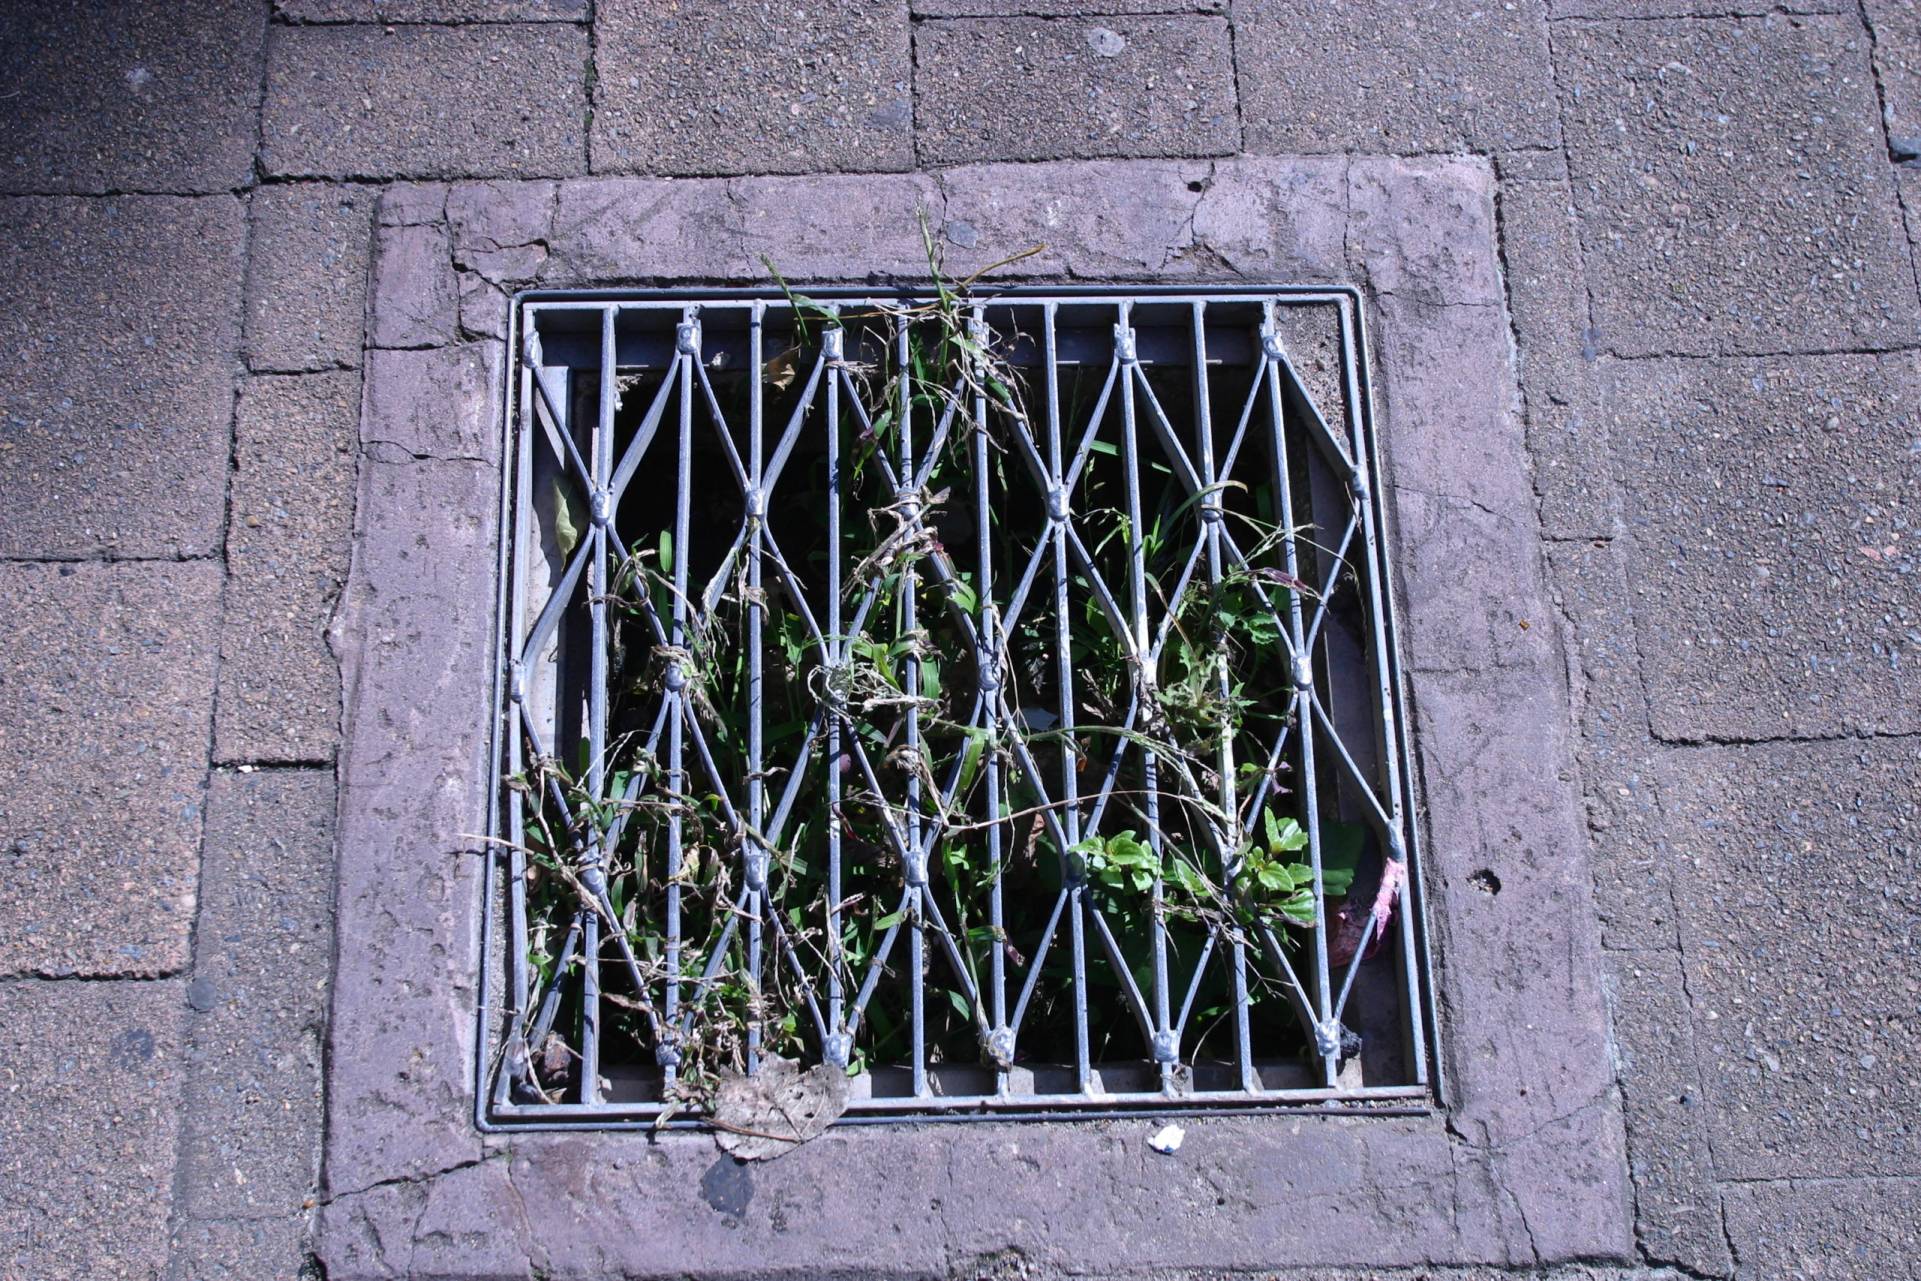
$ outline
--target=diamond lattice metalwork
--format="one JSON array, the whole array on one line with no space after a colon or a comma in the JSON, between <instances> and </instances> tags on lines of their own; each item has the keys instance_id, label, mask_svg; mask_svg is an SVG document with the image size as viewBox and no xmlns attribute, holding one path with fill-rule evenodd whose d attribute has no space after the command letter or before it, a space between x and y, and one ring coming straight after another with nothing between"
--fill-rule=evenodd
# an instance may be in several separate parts
<instances>
[{"instance_id":1,"label":"diamond lattice metalwork","mask_svg":"<svg viewBox=\"0 0 1921 1281\"><path fill-rule=\"evenodd\" d=\"M528 295L517 306L508 431L496 814L488 912L487 1115L498 1123L617 1124L696 1118L712 1081L783 1054L850 1074L849 1119L1293 1106L1411 1107L1433 1098L1431 1011L1360 304L1348 290L1003 293L994 295Z\"/></svg>"}]
</instances>

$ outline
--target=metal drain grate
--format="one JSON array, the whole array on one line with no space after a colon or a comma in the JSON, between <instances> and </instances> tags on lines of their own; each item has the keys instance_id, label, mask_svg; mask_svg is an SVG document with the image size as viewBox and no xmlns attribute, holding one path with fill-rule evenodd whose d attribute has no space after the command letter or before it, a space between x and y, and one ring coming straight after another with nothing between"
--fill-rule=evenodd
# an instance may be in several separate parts
<instances>
[{"instance_id":1,"label":"metal drain grate","mask_svg":"<svg viewBox=\"0 0 1921 1281\"><path fill-rule=\"evenodd\" d=\"M696 1118L715 1081L782 1055L849 1073L848 1117L1046 1115L1296 1106L1420 1107L1433 1099L1430 997L1410 813L1407 752L1375 477L1361 308L1349 290L1011 292L973 299L866 292L528 295L518 303L509 402L495 843L488 892L484 1118L498 1124L607 1125Z\"/></svg>"}]
</instances>

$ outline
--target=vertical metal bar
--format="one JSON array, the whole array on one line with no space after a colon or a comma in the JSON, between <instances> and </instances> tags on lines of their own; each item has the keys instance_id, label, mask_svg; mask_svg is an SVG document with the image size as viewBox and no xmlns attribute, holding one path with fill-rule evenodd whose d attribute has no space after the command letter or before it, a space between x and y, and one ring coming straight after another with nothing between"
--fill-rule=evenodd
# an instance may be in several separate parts
<instances>
[{"instance_id":1,"label":"vertical metal bar","mask_svg":"<svg viewBox=\"0 0 1921 1281\"><path fill-rule=\"evenodd\" d=\"M845 337L836 315L823 339L828 367L826 381L826 466L828 495L826 545L826 645L833 671L826 675L831 683L834 673L844 669L848 648L842 629L841 523L844 498L841 453L840 399L843 379L842 356ZM845 1035L842 967L845 963L840 908L842 893L842 853L840 804L842 796L843 720L837 708L829 713L826 764L827 901L826 905L829 1002L828 1024L835 1041L825 1056L833 1065L845 1067L851 1048L840 1039Z\"/></svg>"},{"instance_id":2,"label":"vertical metal bar","mask_svg":"<svg viewBox=\"0 0 1921 1281\"><path fill-rule=\"evenodd\" d=\"M1328 931L1323 875L1315 757L1311 722L1312 673L1299 592L1289 589L1288 625L1294 658L1294 715L1301 765L1300 787L1313 876L1314 926L1313 930L1315 1026L1309 1030L1322 1065L1323 1084L1332 1089L1338 1069L1339 1033L1333 1026L1328 956ZM1280 349L1274 306L1271 300L1263 304L1262 344L1270 413L1273 474L1281 525L1283 568L1290 578L1298 581L1300 568L1286 429L1285 407L1279 379Z\"/></svg>"},{"instance_id":3,"label":"vertical metal bar","mask_svg":"<svg viewBox=\"0 0 1921 1281\"><path fill-rule=\"evenodd\" d=\"M1004 831L998 743L1002 644L994 599L991 480L987 433L984 356L975 357L972 452L975 476L977 577L975 585L978 616L979 649L976 658L988 724L993 727L983 751L982 776L986 797L989 920L993 935L990 959L991 990L989 995L992 1045L997 1068L997 1091L1004 1095L1011 1089L1012 1037L1007 1024L1005 907L1001 877ZM989 340L983 309L976 304L970 316L970 334L977 351L984 353Z\"/></svg>"},{"instance_id":4,"label":"vertical metal bar","mask_svg":"<svg viewBox=\"0 0 1921 1281\"><path fill-rule=\"evenodd\" d=\"M1148 684L1147 698L1152 696L1154 673L1146 669L1152 660L1148 640L1144 513L1141 500L1139 435L1136 413L1136 380L1146 378L1138 359L1132 320L1132 303L1121 302L1114 332L1116 355L1121 364L1123 430L1122 453L1127 523L1130 649L1141 667L1136 680ZM1165 925L1165 889L1161 863L1164 851L1159 822L1157 763L1155 752L1142 746L1141 765L1149 845L1157 858L1151 896L1153 1000L1153 1041L1149 1052L1157 1063L1164 1091L1172 1089L1176 1063L1172 1055L1167 966L1167 933Z\"/></svg>"},{"instance_id":5,"label":"vertical metal bar","mask_svg":"<svg viewBox=\"0 0 1921 1281\"><path fill-rule=\"evenodd\" d=\"M1081 840L1078 798L1078 758L1073 733L1075 725L1069 615L1068 524L1068 493L1064 482L1056 302L1043 305L1043 331L1047 410L1047 464L1051 490L1048 499L1054 557L1054 609L1061 783L1060 818L1070 844ZM1085 887L1077 874L1069 887L1070 931L1075 1021L1077 1081L1082 1092L1094 1091L1089 1043L1085 933ZM1059 852L1064 864L1072 864L1065 850Z\"/></svg>"},{"instance_id":6,"label":"vertical metal bar","mask_svg":"<svg viewBox=\"0 0 1921 1281\"><path fill-rule=\"evenodd\" d=\"M920 664L918 655L916 599L917 572L913 558L903 558L900 571L900 613L903 635L910 640L902 661L901 687L905 700L904 735L907 764L906 795L907 845L909 865L905 870L911 901L909 942L912 989L913 1090L916 1097L927 1095L925 1028L925 927L926 861L922 849L919 710ZM920 522L920 498L911 488L916 471L913 452L911 337L906 316L896 317L896 356L898 363L899 483L896 498L903 524Z\"/></svg>"},{"instance_id":7,"label":"vertical metal bar","mask_svg":"<svg viewBox=\"0 0 1921 1281\"><path fill-rule=\"evenodd\" d=\"M588 696L588 745L587 794L596 807L604 797L609 655L607 610L608 556L604 487L610 474L615 411L618 398L615 364L615 306L601 308L599 411L590 443L588 489L593 518L591 560L589 564L590 668ZM583 1024L580 1071L582 1101L591 1104L600 1100L601 985L600 970L601 919L597 910L588 912L584 939ZM604 889L607 857L597 814L590 817L586 837L588 865L582 882L597 894Z\"/></svg>"},{"instance_id":8,"label":"vertical metal bar","mask_svg":"<svg viewBox=\"0 0 1921 1281\"><path fill-rule=\"evenodd\" d=\"M673 539L671 549L674 586L670 643L673 653L664 672L665 698L671 702L668 725L667 793L669 797L665 945L667 984L663 1007L668 1044L657 1047L657 1055L668 1088L675 1083L679 1067L678 1036L681 989L682 909L681 875L684 863L683 806L688 784L684 757L685 675L681 658L687 639L688 544L692 498L692 414L694 399L694 363L699 349L698 311L684 307L676 333L676 354L666 376L680 379Z\"/></svg>"},{"instance_id":9,"label":"vertical metal bar","mask_svg":"<svg viewBox=\"0 0 1921 1281\"><path fill-rule=\"evenodd\" d=\"M763 685L762 638L764 618L763 563L765 498L762 492L764 372L763 353L765 302L755 301L750 309L748 378L750 390L748 488L744 496L749 534L747 643L749 700L747 805L750 836L741 844L746 861L748 986L751 1001L747 1042L747 1066L750 1073L757 1069L762 1044L766 994L762 991L764 914L769 900L767 881L769 854L762 841L765 805L763 769ZM726 425L716 422L715 431L727 431Z\"/></svg>"}]
</instances>

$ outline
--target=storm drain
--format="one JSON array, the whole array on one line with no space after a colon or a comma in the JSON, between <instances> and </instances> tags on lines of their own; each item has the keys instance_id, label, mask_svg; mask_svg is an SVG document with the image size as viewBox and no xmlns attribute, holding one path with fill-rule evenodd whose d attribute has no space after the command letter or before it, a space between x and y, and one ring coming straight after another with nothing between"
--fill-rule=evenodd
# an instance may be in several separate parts
<instances>
[{"instance_id":1,"label":"storm drain","mask_svg":"<svg viewBox=\"0 0 1921 1281\"><path fill-rule=\"evenodd\" d=\"M482 1110L494 1124L696 1123L741 1078L815 1068L845 1079L845 1118L1063 1116L1145 1110L1425 1106L1434 1096L1429 985L1360 307L1343 289L1211 292L528 294L517 304L510 380L494 823L485 937Z\"/></svg>"}]
</instances>

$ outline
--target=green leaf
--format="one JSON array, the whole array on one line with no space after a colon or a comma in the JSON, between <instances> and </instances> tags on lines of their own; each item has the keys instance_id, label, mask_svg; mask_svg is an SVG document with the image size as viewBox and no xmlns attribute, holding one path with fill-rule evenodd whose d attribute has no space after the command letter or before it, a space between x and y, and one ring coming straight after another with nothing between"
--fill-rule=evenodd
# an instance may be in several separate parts
<instances>
[{"instance_id":1,"label":"green leaf","mask_svg":"<svg viewBox=\"0 0 1921 1281\"><path fill-rule=\"evenodd\" d=\"M1350 892L1366 842L1367 829L1364 824L1324 820L1321 824L1321 855L1324 893L1329 897L1342 897Z\"/></svg>"},{"instance_id":2,"label":"green leaf","mask_svg":"<svg viewBox=\"0 0 1921 1281\"><path fill-rule=\"evenodd\" d=\"M673 556L674 552L672 532L663 528L658 537L657 545L659 564L659 572L664 575L673 575Z\"/></svg>"},{"instance_id":3,"label":"green leaf","mask_svg":"<svg viewBox=\"0 0 1921 1281\"><path fill-rule=\"evenodd\" d=\"M571 487L563 474L556 474L552 479L555 542L562 556L567 557L579 543L584 526L574 506Z\"/></svg>"}]
</instances>

